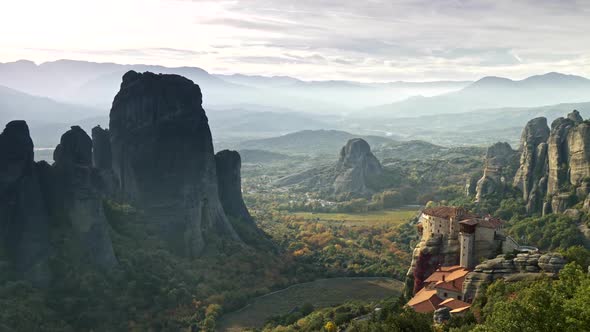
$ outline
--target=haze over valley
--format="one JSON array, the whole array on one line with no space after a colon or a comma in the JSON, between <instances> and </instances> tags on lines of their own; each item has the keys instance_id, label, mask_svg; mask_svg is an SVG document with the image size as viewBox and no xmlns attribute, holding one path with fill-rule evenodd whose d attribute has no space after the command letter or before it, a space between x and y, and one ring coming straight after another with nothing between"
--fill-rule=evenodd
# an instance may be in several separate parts
<instances>
[{"instance_id":1,"label":"haze over valley","mask_svg":"<svg viewBox=\"0 0 590 332\"><path fill-rule=\"evenodd\" d=\"M0 11L0 127L0 332L58 331L357 332L489 332L587 331L590 324L590 44L590 5L581 1L423 0L368 1L186 0L6 0Z\"/></svg>"}]
</instances>

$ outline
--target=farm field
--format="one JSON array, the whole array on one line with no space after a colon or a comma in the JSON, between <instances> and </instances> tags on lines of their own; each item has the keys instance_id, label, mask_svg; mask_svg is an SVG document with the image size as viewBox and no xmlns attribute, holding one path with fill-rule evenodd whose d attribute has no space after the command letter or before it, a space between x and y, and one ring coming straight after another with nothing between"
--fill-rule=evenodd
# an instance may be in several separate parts
<instances>
[{"instance_id":1,"label":"farm field","mask_svg":"<svg viewBox=\"0 0 590 332\"><path fill-rule=\"evenodd\" d=\"M260 328L269 317L288 313L295 308L301 306L305 303L311 303L317 308L326 307L361 298L365 302L371 302L394 296L399 296L403 287L403 283L395 279L383 278L333 278L331 279L322 279L306 283L297 284L285 289L256 298L247 306L240 310L222 316L218 326L218 331L240 331L247 328Z\"/></svg>"},{"instance_id":2,"label":"farm field","mask_svg":"<svg viewBox=\"0 0 590 332\"><path fill-rule=\"evenodd\" d=\"M292 213L292 214L303 218L309 220L328 223L343 223L352 226L369 226L388 225L392 226L399 225L418 215L418 208L414 207L392 210L388 210L360 213L323 213L301 212Z\"/></svg>"}]
</instances>

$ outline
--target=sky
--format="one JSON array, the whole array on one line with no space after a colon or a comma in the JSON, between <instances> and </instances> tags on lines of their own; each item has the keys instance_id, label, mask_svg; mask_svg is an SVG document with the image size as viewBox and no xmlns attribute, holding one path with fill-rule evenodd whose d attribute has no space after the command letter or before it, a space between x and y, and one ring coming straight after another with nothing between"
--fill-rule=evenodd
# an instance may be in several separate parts
<instances>
[{"instance_id":1,"label":"sky","mask_svg":"<svg viewBox=\"0 0 590 332\"><path fill-rule=\"evenodd\" d=\"M230 1L174 0L0 0L0 62L28 59L38 63L60 59L71 59L132 64L155 64L169 66L196 66L213 73L229 74L236 73L256 75L286 75L308 80L396 81L471 80L490 75L519 79L532 75L554 71L590 77L590 1L556 0L392 0L388 1L368 0L234 0Z\"/></svg>"}]
</instances>

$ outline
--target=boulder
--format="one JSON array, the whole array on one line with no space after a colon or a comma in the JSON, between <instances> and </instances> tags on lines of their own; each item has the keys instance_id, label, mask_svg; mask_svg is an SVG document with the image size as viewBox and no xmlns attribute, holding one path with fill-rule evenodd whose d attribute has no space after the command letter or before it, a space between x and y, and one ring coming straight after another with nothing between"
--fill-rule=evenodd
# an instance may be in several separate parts
<instances>
[{"instance_id":1,"label":"boulder","mask_svg":"<svg viewBox=\"0 0 590 332\"><path fill-rule=\"evenodd\" d=\"M434 323L441 324L451 319L450 308L446 307L442 307L440 308L435 310L433 316Z\"/></svg>"}]
</instances>

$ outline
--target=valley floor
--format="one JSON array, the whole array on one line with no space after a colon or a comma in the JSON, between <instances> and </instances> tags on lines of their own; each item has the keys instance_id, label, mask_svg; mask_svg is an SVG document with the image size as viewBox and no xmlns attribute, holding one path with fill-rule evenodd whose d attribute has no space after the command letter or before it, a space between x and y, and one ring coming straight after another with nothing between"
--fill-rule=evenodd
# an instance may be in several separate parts
<instances>
[{"instance_id":1,"label":"valley floor","mask_svg":"<svg viewBox=\"0 0 590 332\"><path fill-rule=\"evenodd\" d=\"M398 280L386 278L365 278L341 278L321 279L310 282L293 285L285 289L270 293L254 299L245 307L237 311L222 316L218 323L218 331L240 331L246 328L261 328L266 320L273 316L287 314L292 310L306 303L312 303L314 307L319 308L340 304L352 300L363 299L363 301L370 302L400 295L404 284Z\"/></svg>"},{"instance_id":2,"label":"valley floor","mask_svg":"<svg viewBox=\"0 0 590 332\"><path fill-rule=\"evenodd\" d=\"M391 210L374 211L362 213L325 213L303 212L296 212L292 214L303 218L307 220L317 221L323 223L331 223L340 222L348 226L366 226L383 225L396 226L406 222L412 218L417 216L419 207L417 206L407 206L399 209Z\"/></svg>"}]
</instances>

